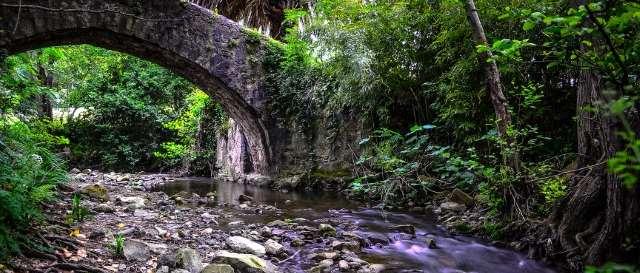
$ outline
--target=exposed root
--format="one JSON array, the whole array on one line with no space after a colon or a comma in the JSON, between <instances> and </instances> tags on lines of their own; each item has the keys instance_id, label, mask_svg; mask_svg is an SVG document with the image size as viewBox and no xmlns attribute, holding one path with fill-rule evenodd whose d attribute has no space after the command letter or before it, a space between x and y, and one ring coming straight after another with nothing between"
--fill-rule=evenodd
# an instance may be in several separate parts
<instances>
[{"instance_id":1,"label":"exposed root","mask_svg":"<svg viewBox=\"0 0 640 273\"><path fill-rule=\"evenodd\" d=\"M51 265L50 268L55 268L63 270L72 270L83 271L93 273L108 273L108 271L103 270L99 268L83 264L69 263L58 263Z\"/></svg>"}]
</instances>

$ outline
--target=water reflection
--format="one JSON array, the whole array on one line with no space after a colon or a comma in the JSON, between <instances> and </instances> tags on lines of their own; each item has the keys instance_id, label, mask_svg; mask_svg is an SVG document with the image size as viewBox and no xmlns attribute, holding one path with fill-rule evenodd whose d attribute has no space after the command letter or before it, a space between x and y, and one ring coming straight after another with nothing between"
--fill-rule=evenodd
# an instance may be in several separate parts
<instances>
[{"instance_id":1,"label":"water reflection","mask_svg":"<svg viewBox=\"0 0 640 273\"><path fill-rule=\"evenodd\" d=\"M385 245L373 244L364 250L363 258L374 263L386 264L386 272L431 272L454 273L467 272L490 273L553 273L554 271L537 262L526 259L522 254L494 247L473 238L461 236L452 236L439 227L432 216L404 213L382 212L376 209L358 207L356 204L334 194L324 193L313 193L279 192L244 184L230 183L216 183L209 179L201 178L190 178L159 186L158 190L171 195L184 191L198 194L204 196L214 191L218 205L231 204L239 204L238 198L242 195L252 196L254 203L270 204L281 209L283 214L275 215L265 214L261 215L234 213L234 217L249 223L255 222L262 223L277 219L302 217L311 220L330 216L350 220L358 224L360 228L357 232L363 237L389 238L390 243ZM416 232L415 236L390 231L392 226L400 224L414 225ZM293 259L288 266L294 272L304 272L303 267L307 268L300 259ZM306 246L300 258L314 251L314 246ZM428 238L437 241L437 248L430 248Z\"/></svg>"}]
</instances>

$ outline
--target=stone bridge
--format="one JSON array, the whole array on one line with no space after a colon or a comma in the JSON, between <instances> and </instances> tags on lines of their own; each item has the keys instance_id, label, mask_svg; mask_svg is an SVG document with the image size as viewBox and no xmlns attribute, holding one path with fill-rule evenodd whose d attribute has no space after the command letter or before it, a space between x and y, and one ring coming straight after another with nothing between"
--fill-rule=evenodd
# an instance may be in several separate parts
<instances>
[{"instance_id":1,"label":"stone bridge","mask_svg":"<svg viewBox=\"0 0 640 273\"><path fill-rule=\"evenodd\" d=\"M320 170L323 177L330 173L344 173L345 165L352 161L357 140L362 136L361 126L355 117L346 117L340 126L332 129L325 128L327 124L333 124L335 113L330 113L314 121L318 125L311 140L295 123L270 113L271 104L266 89L266 75L268 68L264 58L269 52L267 38L255 32L244 29L238 24L222 16L183 0L0 0L0 57L48 46L78 44L89 44L130 54L160 64L194 83L222 105L233 121L228 134L218 136L218 166L235 180L250 178L263 182L274 176L300 177L314 170Z\"/></svg>"},{"instance_id":2,"label":"stone bridge","mask_svg":"<svg viewBox=\"0 0 640 273\"><path fill-rule=\"evenodd\" d=\"M89 44L130 54L159 64L184 77L208 92L213 99L219 102L243 132L251 164L251 172L263 175L270 175L275 171L274 155L270 144L269 117L266 109L267 99L264 91L262 58L265 53L264 38L258 34L245 30L235 22L185 1L174 0L0 0L0 49L7 55L47 46L75 44Z\"/></svg>"}]
</instances>

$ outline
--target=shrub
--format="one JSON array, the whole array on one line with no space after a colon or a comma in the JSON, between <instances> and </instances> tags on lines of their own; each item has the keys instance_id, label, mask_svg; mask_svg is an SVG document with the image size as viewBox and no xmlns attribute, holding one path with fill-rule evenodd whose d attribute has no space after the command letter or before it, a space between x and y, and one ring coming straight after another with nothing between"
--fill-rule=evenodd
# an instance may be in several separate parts
<instances>
[{"instance_id":1,"label":"shrub","mask_svg":"<svg viewBox=\"0 0 640 273\"><path fill-rule=\"evenodd\" d=\"M26 232L29 227L43 219L38 206L43 202L51 200L55 195L54 191L56 184L64 182L66 178L66 172L62 161L48 149L57 143L56 138L42 131L31 130L26 124L12 117L0 116L0 259L5 259L9 255L19 252L20 248L29 243Z\"/></svg>"}]
</instances>

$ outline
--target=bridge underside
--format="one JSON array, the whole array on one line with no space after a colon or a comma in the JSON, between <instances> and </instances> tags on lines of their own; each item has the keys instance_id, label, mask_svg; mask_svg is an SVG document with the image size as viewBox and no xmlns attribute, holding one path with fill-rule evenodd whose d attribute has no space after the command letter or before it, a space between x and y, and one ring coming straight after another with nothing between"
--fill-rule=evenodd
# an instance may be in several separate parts
<instances>
[{"instance_id":1,"label":"bridge underside","mask_svg":"<svg viewBox=\"0 0 640 273\"><path fill-rule=\"evenodd\" d=\"M249 153L251 157L251 171L267 176L273 172L271 161L272 155L269 143L269 133L266 127L269 117L265 111L266 97L263 90L263 71L261 61L264 50L262 40L252 37L235 22L197 6L177 0L164 1L146 0L131 1L115 0L78 0L60 1L38 0L0 0L0 47L8 55L47 46L75 44L90 44L127 53L162 65L196 84L222 105L227 112L238 124L246 138Z\"/></svg>"}]
</instances>

